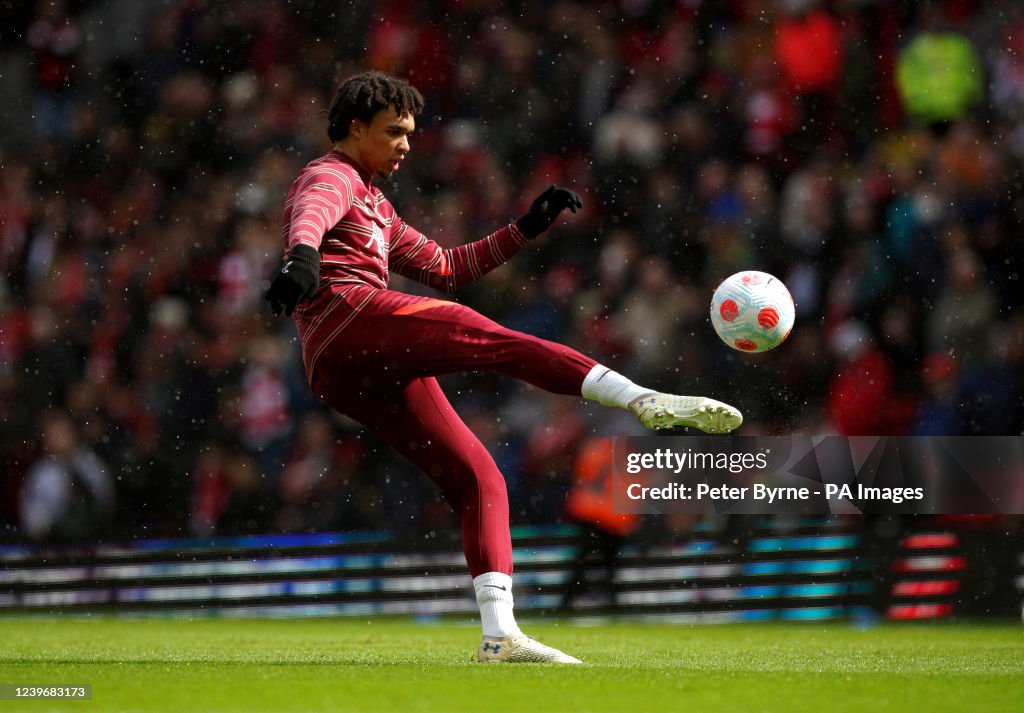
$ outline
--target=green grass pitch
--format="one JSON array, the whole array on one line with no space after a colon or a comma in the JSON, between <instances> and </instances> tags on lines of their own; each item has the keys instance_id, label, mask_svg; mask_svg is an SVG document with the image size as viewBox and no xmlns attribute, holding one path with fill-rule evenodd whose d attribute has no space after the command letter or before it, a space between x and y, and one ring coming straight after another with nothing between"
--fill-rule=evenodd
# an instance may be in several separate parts
<instances>
[{"instance_id":1,"label":"green grass pitch","mask_svg":"<svg viewBox=\"0 0 1024 713\"><path fill-rule=\"evenodd\" d=\"M0 684L93 684L92 701L0 701L0 711L402 711L494 710L562 713L585 711L784 711L788 712L883 711L938 713L943 711L1024 712L1024 629L1018 625L889 625L860 630L844 623L816 625L655 625L619 623L587 627L552 622L531 624L526 631L585 660L585 666L471 664L478 638L477 628L447 622L428 626L405 620L308 619L304 620L215 619L181 620L91 618L83 619L0 619Z\"/></svg>"}]
</instances>

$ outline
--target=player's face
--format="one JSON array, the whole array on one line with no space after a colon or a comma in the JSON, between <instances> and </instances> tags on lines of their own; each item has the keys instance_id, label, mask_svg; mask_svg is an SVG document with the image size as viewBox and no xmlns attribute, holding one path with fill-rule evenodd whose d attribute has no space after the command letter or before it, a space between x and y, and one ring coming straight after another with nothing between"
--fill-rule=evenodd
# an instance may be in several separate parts
<instances>
[{"instance_id":1,"label":"player's face","mask_svg":"<svg viewBox=\"0 0 1024 713\"><path fill-rule=\"evenodd\" d=\"M398 169L401 162L410 149L409 138L415 128L414 117L409 113L399 116L392 106L375 115L369 124L354 119L351 132L358 144L360 164L371 174L386 180Z\"/></svg>"}]
</instances>

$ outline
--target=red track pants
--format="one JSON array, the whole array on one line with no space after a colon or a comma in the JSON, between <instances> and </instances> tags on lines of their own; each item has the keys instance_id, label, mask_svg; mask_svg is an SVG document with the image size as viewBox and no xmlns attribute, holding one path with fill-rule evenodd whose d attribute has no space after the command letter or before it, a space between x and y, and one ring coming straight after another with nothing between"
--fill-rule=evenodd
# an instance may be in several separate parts
<instances>
[{"instance_id":1,"label":"red track pants","mask_svg":"<svg viewBox=\"0 0 1024 713\"><path fill-rule=\"evenodd\" d=\"M508 329L460 304L382 290L327 347L317 362L312 383L315 393L334 409L362 423L425 472L438 486L459 517L466 559L472 577L491 571L512 574L512 559L506 484L491 455L453 410L434 376L458 372L492 371L527 382L549 392L579 396L584 378L597 362L568 347Z\"/></svg>"}]
</instances>

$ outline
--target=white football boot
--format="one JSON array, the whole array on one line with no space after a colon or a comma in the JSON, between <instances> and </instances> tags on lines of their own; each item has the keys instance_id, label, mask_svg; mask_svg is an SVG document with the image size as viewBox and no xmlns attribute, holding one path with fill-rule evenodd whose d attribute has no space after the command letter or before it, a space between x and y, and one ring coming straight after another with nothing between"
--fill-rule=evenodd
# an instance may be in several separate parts
<instances>
[{"instance_id":1,"label":"white football boot","mask_svg":"<svg viewBox=\"0 0 1024 713\"><path fill-rule=\"evenodd\" d=\"M478 649L476 661L484 663L544 663L581 664L581 661L558 650L547 646L524 634L519 634L502 638L484 637Z\"/></svg>"},{"instance_id":2,"label":"white football boot","mask_svg":"<svg viewBox=\"0 0 1024 713\"><path fill-rule=\"evenodd\" d=\"M631 402L628 407L637 417L642 425L653 430L668 430L680 427L692 427L710 434L724 434L733 431L743 423L743 417L740 411L729 405L706 397L682 396L652 392L640 397Z\"/></svg>"}]
</instances>

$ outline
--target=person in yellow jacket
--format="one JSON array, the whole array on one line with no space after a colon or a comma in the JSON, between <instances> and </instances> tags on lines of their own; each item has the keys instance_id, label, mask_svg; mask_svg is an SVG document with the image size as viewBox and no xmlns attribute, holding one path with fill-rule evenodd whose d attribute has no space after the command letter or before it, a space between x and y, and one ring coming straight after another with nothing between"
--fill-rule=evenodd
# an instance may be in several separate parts
<instances>
[{"instance_id":1,"label":"person in yellow jacket","mask_svg":"<svg viewBox=\"0 0 1024 713\"><path fill-rule=\"evenodd\" d=\"M985 79L982 65L976 49L966 37L945 28L937 7L928 4L922 7L922 31L903 48L898 57L896 76L898 90L905 110L911 119L940 131L962 117L984 98Z\"/></svg>"}]
</instances>

